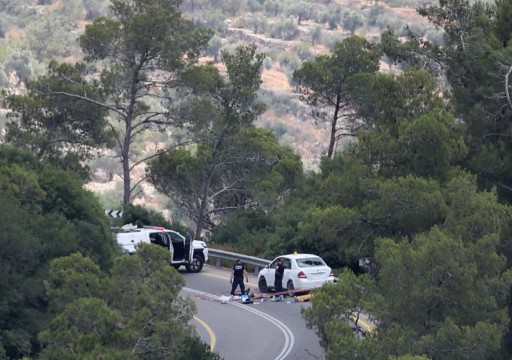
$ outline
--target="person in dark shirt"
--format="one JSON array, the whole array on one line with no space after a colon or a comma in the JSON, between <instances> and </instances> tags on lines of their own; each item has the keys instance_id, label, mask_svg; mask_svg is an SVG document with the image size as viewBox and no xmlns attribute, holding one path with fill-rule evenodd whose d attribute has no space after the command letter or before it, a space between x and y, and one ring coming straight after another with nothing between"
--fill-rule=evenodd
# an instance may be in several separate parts
<instances>
[{"instance_id":1,"label":"person in dark shirt","mask_svg":"<svg viewBox=\"0 0 512 360\"><path fill-rule=\"evenodd\" d=\"M281 258L279 258L276 263L275 272L275 281L274 285L275 285L276 292L283 292L284 290L282 284L283 277L284 275L284 271L285 269Z\"/></svg>"},{"instance_id":2,"label":"person in dark shirt","mask_svg":"<svg viewBox=\"0 0 512 360\"><path fill-rule=\"evenodd\" d=\"M232 297L233 295L234 297L236 288L239 286L241 291L241 294L245 294L244 276L247 283L248 281L248 276L245 265L241 263L241 262L238 258L233 266L230 281L232 285L231 294Z\"/></svg>"}]
</instances>

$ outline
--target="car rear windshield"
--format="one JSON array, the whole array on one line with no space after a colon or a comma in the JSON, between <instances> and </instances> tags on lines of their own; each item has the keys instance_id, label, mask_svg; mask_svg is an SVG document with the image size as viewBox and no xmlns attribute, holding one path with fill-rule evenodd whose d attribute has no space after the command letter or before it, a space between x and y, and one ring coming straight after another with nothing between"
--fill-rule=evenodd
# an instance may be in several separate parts
<instances>
[{"instance_id":1,"label":"car rear windshield","mask_svg":"<svg viewBox=\"0 0 512 360\"><path fill-rule=\"evenodd\" d=\"M296 260L298 267L302 268L311 267L322 266L326 266L325 262L320 258L318 257L314 257L316 258L308 258L296 259Z\"/></svg>"}]
</instances>

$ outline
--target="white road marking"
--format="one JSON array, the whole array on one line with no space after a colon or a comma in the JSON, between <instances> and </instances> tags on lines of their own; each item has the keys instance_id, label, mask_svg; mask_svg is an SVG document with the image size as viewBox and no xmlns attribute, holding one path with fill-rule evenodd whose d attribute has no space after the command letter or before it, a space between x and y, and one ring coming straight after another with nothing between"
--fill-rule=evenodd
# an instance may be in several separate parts
<instances>
[{"instance_id":1,"label":"white road marking","mask_svg":"<svg viewBox=\"0 0 512 360\"><path fill-rule=\"evenodd\" d=\"M285 344L279 355L274 360L284 360L292 350L294 345L294 336L292 331L284 324L279 320L265 313L255 309L245 304L241 304L234 302L227 302L227 303L253 313L269 321L282 331L285 337ZM189 292L212 299L220 301L220 297L215 295L203 292L193 289L184 287L182 290Z\"/></svg>"}]
</instances>

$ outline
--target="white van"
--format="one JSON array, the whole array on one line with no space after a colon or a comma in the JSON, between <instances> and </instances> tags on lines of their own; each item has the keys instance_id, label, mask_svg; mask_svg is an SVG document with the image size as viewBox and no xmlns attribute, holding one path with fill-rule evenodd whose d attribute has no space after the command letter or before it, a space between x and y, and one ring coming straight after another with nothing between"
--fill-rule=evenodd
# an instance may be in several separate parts
<instances>
[{"instance_id":1,"label":"white van","mask_svg":"<svg viewBox=\"0 0 512 360\"><path fill-rule=\"evenodd\" d=\"M168 249L170 253L170 263L177 269L184 264L188 272L200 272L204 264L208 259L208 250L205 242L196 240L191 241L187 238L178 232L160 227L147 227L139 228L130 224L122 227L116 234L117 241L125 253L131 254L135 252L135 246L140 243L150 243L159 245Z\"/></svg>"}]
</instances>

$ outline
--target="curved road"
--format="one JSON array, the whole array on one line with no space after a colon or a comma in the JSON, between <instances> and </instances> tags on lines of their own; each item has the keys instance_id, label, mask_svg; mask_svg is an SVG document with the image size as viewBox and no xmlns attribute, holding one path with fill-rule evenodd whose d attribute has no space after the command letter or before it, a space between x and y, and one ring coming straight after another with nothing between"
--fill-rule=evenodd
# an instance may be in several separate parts
<instances>
[{"instance_id":1,"label":"curved road","mask_svg":"<svg viewBox=\"0 0 512 360\"><path fill-rule=\"evenodd\" d=\"M194 298L198 309L194 322L202 339L206 342L225 360L253 359L262 360L286 360L291 359L302 360L323 359L323 350L319 344L319 340L314 331L306 328L305 322L300 313L301 308L309 306L309 303L295 303L287 299L281 302L261 302L257 300L252 304L241 304L237 302L222 303L219 298L229 295L230 287L229 281L230 271L206 265L201 273L193 274L182 272L186 280L186 286L181 294ZM256 288L256 276L249 274L249 288Z\"/></svg>"}]
</instances>

